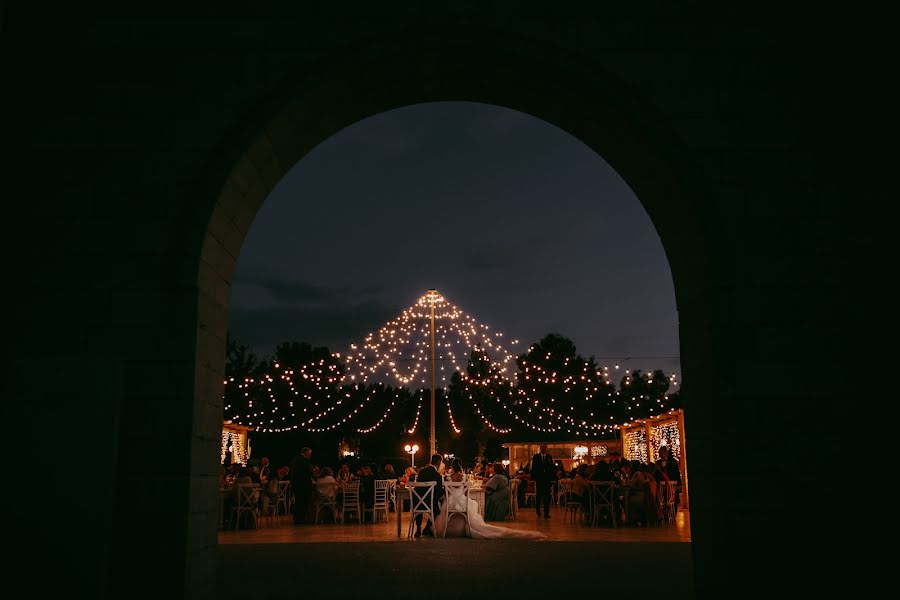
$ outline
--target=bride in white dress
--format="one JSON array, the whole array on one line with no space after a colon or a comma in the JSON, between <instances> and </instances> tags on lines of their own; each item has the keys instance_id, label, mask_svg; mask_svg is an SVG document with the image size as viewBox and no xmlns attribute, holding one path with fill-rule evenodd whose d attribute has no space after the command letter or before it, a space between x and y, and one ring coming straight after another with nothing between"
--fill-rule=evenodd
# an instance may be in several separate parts
<instances>
[{"instance_id":1,"label":"bride in white dress","mask_svg":"<svg viewBox=\"0 0 900 600\"><path fill-rule=\"evenodd\" d=\"M467 499L462 494L457 494L445 497L445 501L434 523L436 537L444 536L444 531L447 526L447 517L450 511L465 511L468 519L468 536L466 530L466 520L458 515L453 517L446 532L446 537L469 537L475 539L506 539L539 540L547 539L544 533L532 530L519 530L488 524L478 511L478 505L476 501L470 498L466 507L462 503ZM465 477L459 459L454 459L450 472L450 481L463 482Z\"/></svg>"}]
</instances>

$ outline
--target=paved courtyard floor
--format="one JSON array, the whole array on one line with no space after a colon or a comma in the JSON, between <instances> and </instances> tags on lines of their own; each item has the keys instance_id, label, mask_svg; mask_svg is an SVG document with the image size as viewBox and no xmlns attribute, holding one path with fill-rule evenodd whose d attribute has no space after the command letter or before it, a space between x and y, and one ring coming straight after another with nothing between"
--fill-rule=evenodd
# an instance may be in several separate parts
<instances>
[{"instance_id":1,"label":"paved courtyard floor","mask_svg":"<svg viewBox=\"0 0 900 600\"><path fill-rule=\"evenodd\" d=\"M681 510L674 524L658 527L590 527L563 522L562 508L553 507L551 519L537 519L532 509L520 511L518 520L501 524L513 528L537 529L548 535L544 541L505 541L427 538L407 540L408 515L404 512L401 536L397 536L396 513L390 513L388 522L360 525L356 523L294 526L289 517L281 517L276 525L257 529L219 532L218 562L219 598L377 598L406 596L436 599L504 595L512 599L545 598L599 597L623 594L629 598L693 598L693 562L691 553L689 512Z\"/></svg>"}]
</instances>

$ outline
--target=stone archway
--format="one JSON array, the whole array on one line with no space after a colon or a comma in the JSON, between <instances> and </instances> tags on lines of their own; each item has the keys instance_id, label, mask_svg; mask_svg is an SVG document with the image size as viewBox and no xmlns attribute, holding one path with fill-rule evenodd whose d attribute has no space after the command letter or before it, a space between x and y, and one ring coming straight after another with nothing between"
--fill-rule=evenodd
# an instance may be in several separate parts
<instances>
[{"instance_id":1,"label":"stone archway","mask_svg":"<svg viewBox=\"0 0 900 600\"><path fill-rule=\"evenodd\" d=\"M214 482L229 281L241 241L268 189L302 153L341 127L381 110L427 100L475 100L519 109L567 130L601 154L635 190L659 230L674 276L691 450L692 530L698 596L714 598L752 594L777 579L830 591L839 552L831 552L830 505L806 497L814 476L794 466L853 414L832 376L796 376L828 368L848 354L864 353L861 337L884 329L858 284L870 262L868 230L851 228L850 214L880 215L886 187L883 86L881 36L854 22L865 10L832 12L787 5L776 13L737 6L657 3L527 3L414 7L284 2L235 13L178 14L124 6L90 12L5 3L0 11L0 60L10 93L0 96L3 112L4 268L9 288L3 388L11 451L27 453L28 464L55 466L71 457L91 466L96 493L71 500L64 510L56 493L35 500L45 518L15 519L21 583L91 597L122 597L140 590L161 596L212 597L215 587ZM83 483L79 469L54 468L54 492ZM755 481L754 495L735 497L729 490L742 477ZM54 559L67 577L47 578L45 564ZM752 385L744 373L773 375L765 384ZM785 508L804 508L796 520Z\"/></svg>"},{"instance_id":2,"label":"stone archway","mask_svg":"<svg viewBox=\"0 0 900 600\"><path fill-rule=\"evenodd\" d=\"M465 100L496 104L526 112L566 130L604 157L634 190L655 223L670 261L679 311L683 373L700 423L711 400L702 395L710 386L703 367L710 364L714 346L710 333L708 304L712 287L709 258L717 254L713 233L703 217L709 212L702 183L693 178L670 134L636 94L611 78L605 79L571 57L544 51L529 54L494 48L427 48L420 52L348 57L326 73L297 85L259 111L235 146L243 150L219 171L220 189L203 236L198 282L199 300L197 390L218 391L194 399L203 422L195 423L195 452L210 454L208 444L218 443L218 435L207 441L201 433L215 429L221 420L220 386L230 282L242 242L260 205L281 177L311 149L337 131L371 115L405 105L442 100ZM213 486L194 486L191 507L212 507ZM701 453L706 446L701 427L688 420L687 426ZM715 543L701 534L696 543L702 556L704 545ZM212 519L194 515L196 526L208 527ZM217 465L199 456L195 464L203 463L211 474ZM702 502L695 519L704 520Z\"/></svg>"}]
</instances>

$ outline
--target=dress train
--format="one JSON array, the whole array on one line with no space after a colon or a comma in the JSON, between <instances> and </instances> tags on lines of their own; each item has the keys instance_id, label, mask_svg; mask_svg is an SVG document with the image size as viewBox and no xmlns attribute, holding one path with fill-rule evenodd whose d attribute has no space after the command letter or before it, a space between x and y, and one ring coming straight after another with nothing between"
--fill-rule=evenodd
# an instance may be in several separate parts
<instances>
[{"instance_id":1,"label":"dress train","mask_svg":"<svg viewBox=\"0 0 900 600\"><path fill-rule=\"evenodd\" d=\"M473 539L505 539L538 540L546 539L546 535L538 531L530 530L521 530L492 525L485 522L482 516L478 511L477 502L469 498L466 513L469 524L469 536L466 535L465 526L465 519L456 516L450 520L450 526L447 532L447 537L469 537ZM434 523L435 535L439 537L444 535L444 530L447 526L447 517L449 510L449 506L443 506L441 512L436 518Z\"/></svg>"}]
</instances>

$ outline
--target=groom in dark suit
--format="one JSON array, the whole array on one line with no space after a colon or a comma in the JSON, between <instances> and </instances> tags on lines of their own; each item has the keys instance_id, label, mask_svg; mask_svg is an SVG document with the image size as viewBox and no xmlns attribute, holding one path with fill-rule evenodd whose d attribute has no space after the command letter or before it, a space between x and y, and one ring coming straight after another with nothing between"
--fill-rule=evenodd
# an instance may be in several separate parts
<instances>
[{"instance_id":1,"label":"groom in dark suit","mask_svg":"<svg viewBox=\"0 0 900 600\"><path fill-rule=\"evenodd\" d=\"M435 519L440 512L441 499L444 497L443 479L438 470L442 462L442 457L440 453L436 453L431 456L430 463L419 470L415 477L415 483L422 483L432 481L437 482L434 491L434 511ZM415 536L418 537L423 534L427 536L434 536L432 524L429 520L423 531L421 528L422 514L416 516L416 529Z\"/></svg>"},{"instance_id":2,"label":"groom in dark suit","mask_svg":"<svg viewBox=\"0 0 900 600\"><path fill-rule=\"evenodd\" d=\"M540 454L535 454L532 459L531 475L531 479L535 481L535 506L538 518L541 516L541 507L543 502L543 512L545 519L550 517L549 510L550 504L551 486L552 482L556 477L556 467L550 454L549 453L547 444L540 444Z\"/></svg>"}]
</instances>

